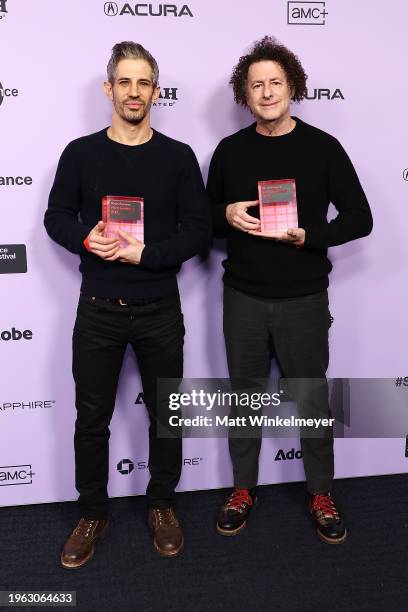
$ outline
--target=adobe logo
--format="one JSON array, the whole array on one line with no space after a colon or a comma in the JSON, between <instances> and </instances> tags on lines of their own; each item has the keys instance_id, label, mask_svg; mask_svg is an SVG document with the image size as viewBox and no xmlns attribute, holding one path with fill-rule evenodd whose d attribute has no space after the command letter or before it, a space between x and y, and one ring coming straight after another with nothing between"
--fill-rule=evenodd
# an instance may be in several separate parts
<instances>
[{"instance_id":1,"label":"adobe logo","mask_svg":"<svg viewBox=\"0 0 408 612\"><path fill-rule=\"evenodd\" d=\"M31 340L33 335L33 331L26 329L28 330L20 331L14 327L10 330L2 330L0 333L0 339L3 341L8 341L12 340L14 341L23 339L27 340Z\"/></svg>"}]
</instances>

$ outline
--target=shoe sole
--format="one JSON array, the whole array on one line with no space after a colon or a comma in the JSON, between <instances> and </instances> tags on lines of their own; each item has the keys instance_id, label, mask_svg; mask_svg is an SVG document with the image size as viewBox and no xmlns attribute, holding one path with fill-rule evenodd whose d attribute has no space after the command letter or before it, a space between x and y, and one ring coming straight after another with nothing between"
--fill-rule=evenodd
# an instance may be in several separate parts
<instances>
[{"instance_id":1,"label":"shoe sole","mask_svg":"<svg viewBox=\"0 0 408 612\"><path fill-rule=\"evenodd\" d=\"M175 557L179 555L183 550L184 548L184 535L182 541L182 542L179 548L175 551L165 552L161 549L158 546L156 540L154 540L154 547L156 551L160 556L165 557Z\"/></svg>"},{"instance_id":2,"label":"shoe sole","mask_svg":"<svg viewBox=\"0 0 408 612\"><path fill-rule=\"evenodd\" d=\"M218 523L216 523L216 529L217 533L223 536L236 536L245 528L247 520L244 523L237 528L233 530L225 530L220 527Z\"/></svg>"},{"instance_id":3,"label":"shoe sole","mask_svg":"<svg viewBox=\"0 0 408 612\"><path fill-rule=\"evenodd\" d=\"M85 565L93 556L95 551L95 547L96 543L99 539L102 539L105 535L109 523L107 523L100 534L97 540L92 547L87 557L79 563L71 564L63 561L63 552L60 556L60 561L63 568L68 570L72 570L79 569Z\"/></svg>"},{"instance_id":4,"label":"shoe sole","mask_svg":"<svg viewBox=\"0 0 408 612\"><path fill-rule=\"evenodd\" d=\"M335 545L344 543L347 537L347 531L346 529L344 534L341 538L335 539L329 538L325 536L317 529L317 533L319 538L324 542L328 544L333 544Z\"/></svg>"}]
</instances>

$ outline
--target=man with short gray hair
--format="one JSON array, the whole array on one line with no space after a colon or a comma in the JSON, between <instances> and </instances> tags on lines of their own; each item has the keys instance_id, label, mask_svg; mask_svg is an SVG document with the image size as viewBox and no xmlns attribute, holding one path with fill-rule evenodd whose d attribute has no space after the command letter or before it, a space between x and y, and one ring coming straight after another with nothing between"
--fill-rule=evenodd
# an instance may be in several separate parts
<instances>
[{"instance_id":1,"label":"man with short gray hair","mask_svg":"<svg viewBox=\"0 0 408 612\"><path fill-rule=\"evenodd\" d=\"M176 276L181 264L207 248L210 238L207 200L199 166L191 148L152 129L150 125L151 106L160 94L158 65L151 54L138 43L124 42L115 45L107 68L108 78L104 85L106 94L113 104L112 125L99 132L71 141L62 154L51 191L44 222L50 237L65 248L81 257L82 284L73 336L73 374L75 379L77 416L75 430L76 487L78 491L81 520L65 544L61 557L63 567L69 569L82 567L93 555L95 544L108 526L108 456L109 426L114 407L119 376L126 347L130 343L137 357L150 424L149 433L149 465L151 477L147 489L149 508L149 523L154 532L154 547L159 554L170 557L180 553L184 544L183 534L174 510L175 490L181 474L182 444L180 437L157 437L158 420L166 422L166 402L157 400L157 379L162 378L180 380L183 374L183 350L184 328ZM107 225L101 221L102 199L121 203L135 202L144 238L140 239L120 230L116 236L106 236Z\"/></svg>"}]
</instances>

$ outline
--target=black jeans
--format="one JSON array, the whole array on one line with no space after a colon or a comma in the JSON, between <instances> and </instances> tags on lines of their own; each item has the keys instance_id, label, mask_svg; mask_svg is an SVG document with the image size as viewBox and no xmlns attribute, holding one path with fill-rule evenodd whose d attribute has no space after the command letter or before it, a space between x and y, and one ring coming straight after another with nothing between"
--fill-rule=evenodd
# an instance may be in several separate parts
<instances>
[{"instance_id":1,"label":"black jeans","mask_svg":"<svg viewBox=\"0 0 408 612\"><path fill-rule=\"evenodd\" d=\"M101 299L80 295L73 337L73 375L75 380L77 417L75 427L75 439L76 485L79 495L79 505L83 517L90 519L106 518L108 509L109 427L114 408L119 376L126 347L130 342L136 355L142 381L145 403L150 417L149 440L149 467L151 477L146 490L150 507L168 507L174 504L175 490L181 474L182 458L182 440L178 438L157 438L157 414L166 415L166 407L157 405L157 378L183 379L183 363L184 324L178 295L163 297L154 301L144 300L139 304L124 306Z\"/></svg>"},{"instance_id":2,"label":"black jeans","mask_svg":"<svg viewBox=\"0 0 408 612\"><path fill-rule=\"evenodd\" d=\"M327 291L303 297L278 300L267 300L247 295L225 285L224 294L224 332L230 378L234 387L253 387L259 379L267 379L270 371L271 359L274 355L284 377L294 380L294 390L302 399L298 401L299 417L304 418L315 417L330 418L326 372L329 360L328 335L330 320ZM316 437L301 437L301 445L308 488L309 492L326 492L331 490L334 471L332 426ZM259 454L262 440L261 436L241 438L236 436L236 431L230 430L229 446L233 467L235 487L252 488L257 484Z\"/></svg>"}]
</instances>

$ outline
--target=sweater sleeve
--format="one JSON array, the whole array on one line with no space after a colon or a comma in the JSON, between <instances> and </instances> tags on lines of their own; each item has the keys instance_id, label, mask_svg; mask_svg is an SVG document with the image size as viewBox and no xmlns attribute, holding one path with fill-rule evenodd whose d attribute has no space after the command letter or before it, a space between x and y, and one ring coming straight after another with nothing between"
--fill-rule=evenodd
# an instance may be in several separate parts
<instances>
[{"instance_id":1,"label":"sweater sleeve","mask_svg":"<svg viewBox=\"0 0 408 612\"><path fill-rule=\"evenodd\" d=\"M373 221L368 202L353 165L346 152L338 141L334 140L333 149L329 158L328 179L327 183L330 200L338 211L336 218L329 222L324 222L304 228L306 232L304 247L322 249L343 244L349 241L366 236L372 231Z\"/></svg>"},{"instance_id":2,"label":"sweater sleeve","mask_svg":"<svg viewBox=\"0 0 408 612\"><path fill-rule=\"evenodd\" d=\"M178 198L178 219L179 231L166 240L146 245L142 253L140 265L149 270L157 271L176 266L196 255L205 252L210 244L210 227L207 198L199 165L194 153L191 148L187 147L185 158L179 181Z\"/></svg>"},{"instance_id":3,"label":"sweater sleeve","mask_svg":"<svg viewBox=\"0 0 408 612\"><path fill-rule=\"evenodd\" d=\"M232 229L227 220L226 215L226 209L229 203L225 201L223 183L222 158L222 140L214 152L210 163L206 189L210 200L212 225L214 233L217 238L225 237L228 232Z\"/></svg>"},{"instance_id":4,"label":"sweater sleeve","mask_svg":"<svg viewBox=\"0 0 408 612\"><path fill-rule=\"evenodd\" d=\"M44 218L44 224L48 234L53 240L71 252L80 254L86 251L83 242L93 227L80 223L78 216L81 205L81 198L79 173L76 165L72 142L63 151L59 161L54 181L49 197L48 206Z\"/></svg>"}]
</instances>

